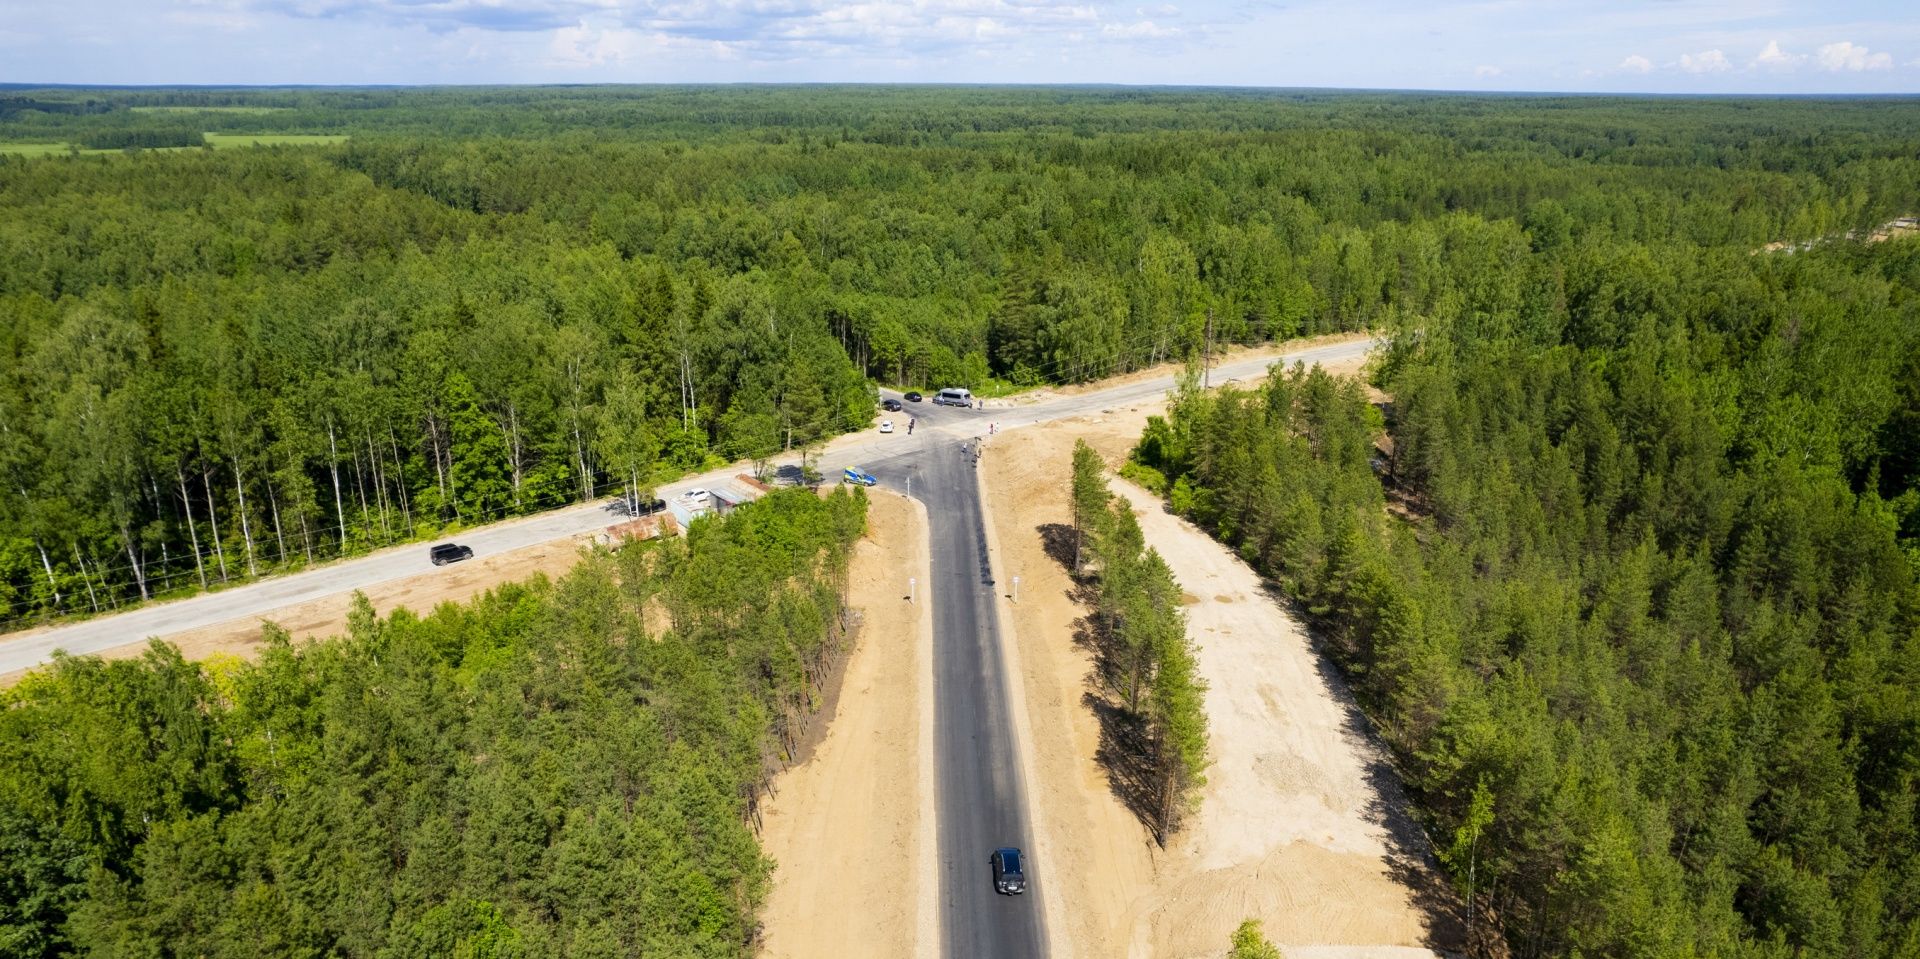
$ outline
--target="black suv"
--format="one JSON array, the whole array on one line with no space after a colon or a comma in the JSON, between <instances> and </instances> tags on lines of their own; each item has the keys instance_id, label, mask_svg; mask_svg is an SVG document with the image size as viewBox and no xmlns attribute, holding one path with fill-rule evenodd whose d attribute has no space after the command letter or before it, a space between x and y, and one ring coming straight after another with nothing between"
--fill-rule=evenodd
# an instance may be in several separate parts
<instances>
[{"instance_id":1,"label":"black suv","mask_svg":"<svg viewBox=\"0 0 1920 959\"><path fill-rule=\"evenodd\" d=\"M902 410L902 404L899 400L887 399L881 403L881 409L891 412L897 412Z\"/></svg>"},{"instance_id":2,"label":"black suv","mask_svg":"<svg viewBox=\"0 0 1920 959\"><path fill-rule=\"evenodd\" d=\"M990 858L996 892L1009 895L1015 895L1023 893L1026 887L1021 850L1014 848L1003 848L995 851Z\"/></svg>"},{"instance_id":3,"label":"black suv","mask_svg":"<svg viewBox=\"0 0 1920 959\"><path fill-rule=\"evenodd\" d=\"M913 402L917 403L923 400L922 394L915 392L909 392L904 395L904 399L909 402Z\"/></svg>"},{"instance_id":4,"label":"black suv","mask_svg":"<svg viewBox=\"0 0 1920 959\"><path fill-rule=\"evenodd\" d=\"M438 566L469 559L474 555L472 548L452 543L434 545L430 551L430 556L434 565Z\"/></svg>"}]
</instances>

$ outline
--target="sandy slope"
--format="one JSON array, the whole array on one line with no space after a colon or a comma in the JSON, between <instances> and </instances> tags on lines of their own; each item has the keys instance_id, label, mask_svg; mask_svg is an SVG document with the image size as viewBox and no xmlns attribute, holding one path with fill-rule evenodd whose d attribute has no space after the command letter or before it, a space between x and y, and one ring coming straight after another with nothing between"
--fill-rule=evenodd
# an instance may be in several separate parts
<instances>
[{"instance_id":1,"label":"sandy slope","mask_svg":"<svg viewBox=\"0 0 1920 959\"><path fill-rule=\"evenodd\" d=\"M777 794L767 808L761 837L766 853L778 863L773 891L762 915L765 957L930 956L936 947L933 842L931 735L931 625L927 604L910 605L904 600L908 576L929 582L926 513L919 503L877 489L872 492L869 534L854 547L849 604L862 615L855 646L844 671L838 704L824 738L808 760L782 773L775 782Z\"/></svg>"}]
</instances>

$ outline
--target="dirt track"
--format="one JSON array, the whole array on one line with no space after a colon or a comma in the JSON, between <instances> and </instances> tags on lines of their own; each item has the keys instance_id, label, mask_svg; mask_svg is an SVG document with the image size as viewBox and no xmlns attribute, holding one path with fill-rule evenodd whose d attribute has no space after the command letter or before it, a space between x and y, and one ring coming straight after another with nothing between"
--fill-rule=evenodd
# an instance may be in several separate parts
<instances>
[{"instance_id":1,"label":"dirt track","mask_svg":"<svg viewBox=\"0 0 1920 959\"><path fill-rule=\"evenodd\" d=\"M1135 502L1148 542L1166 557L1192 599L1187 609L1208 694L1214 758L1199 814L1165 851L1156 850L1144 829L1115 796L1094 756L1100 739L1096 720L1081 700L1094 662L1072 638L1080 615L1065 568L1043 548L1043 530L1066 518L1068 463L1075 438L1084 438L1117 465L1159 402L1001 434L983 459L1002 570L1023 580L1013 622L1037 752L1036 816L1045 816L1056 861L1046 864L1056 893L1070 903L1068 938L1075 957L1218 957L1240 920L1262 918L1268 935L1296 957L1412 956L1457 948L1445 895L1425 858L1423 840L1403 814L1397 787L1337 674L1312 649L1304 632L1249 569L1204 533L1164 513L1150 496L1115 478L1112 484Z\"/></svg>"}]
</instances>

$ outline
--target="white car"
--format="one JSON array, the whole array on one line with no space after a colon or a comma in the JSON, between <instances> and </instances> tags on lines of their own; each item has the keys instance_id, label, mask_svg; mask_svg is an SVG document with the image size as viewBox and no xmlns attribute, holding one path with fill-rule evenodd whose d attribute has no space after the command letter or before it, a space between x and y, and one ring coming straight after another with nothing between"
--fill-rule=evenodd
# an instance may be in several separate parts
<instances>
[{"instance_id":1,"label":"white car","mask_svg":"<svg viewBox=\"0 0 1920 959\"><path fill-rule=\"evenodd\" d=\"M885 434L894 432L894 425L892 420L883 420L879 426L879 432Z\"/></svg>"}]
</instances>

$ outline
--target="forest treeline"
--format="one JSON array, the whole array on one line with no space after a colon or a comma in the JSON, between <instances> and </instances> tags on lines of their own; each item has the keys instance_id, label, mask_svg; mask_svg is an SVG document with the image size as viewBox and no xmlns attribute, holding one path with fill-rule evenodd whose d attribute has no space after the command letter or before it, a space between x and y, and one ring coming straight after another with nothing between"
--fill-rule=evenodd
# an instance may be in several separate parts
<instances>
[{"instance_id":1,"label":"forest treeline","mask_svg":"<svg viewBox=\"0 0 1920 959\"><path fill-rule=\"evenodd\" d=\"M382 620L357 596L347 636L299 645L274 632L258 661L185 662L175 648L157 642L139 659L64 658L0 694L0 955L24 957L509 957L748 956L772 867L755 842L756 797L785 758L845 637L842 604L849 550L865 528L866 496L843 488L824 498L803 490L777 492L723 520L696 520L685 538L595 552L555 584L540 577L419 618L403 609Z\"/></svg>"},{"instance_id":2,"label":"forest treeline","mask_svg":"<svg viewBox=\"0 0 1920 959\"><path fill-rule=\"evenodd\" d=\"M1099 759L1116 791L1163 848L1197 803L1209 761L1204 695L1207 683L1201 678L1181 602L1182 592L1169 565L1146 541L1128 502L1113 495L1105 480L1106 465L1095 450L1080 440L1073 450L1070 473L1071 530L1059 529L1051 539L1080 585L1081 597L1090 609L1080 629L1095 654L1099 692L1089 697L1101 726Z\"/></svg>"},{"instance_id":3,"label":"forest treeline","mask_svg":"<svg viewBox=\"0 0 1920 959\"><path fill-rule=\"evenodd\" d=\"M1091 379L1227 343L1358 328L1491 300L1552 299L1561 263L1527 255L1533 247L1641 243L1652 272L1715 250L1833 234L1920 208L1920 113L1894 101L1636 100L1156 90L661 87L378 90L18 89L0 139L131 144L199 131L351 133L347 145L0 159L0 620L14 624L192 590L627 487L724 459L795 449L870 421L873 382L992 389ZM1612 269L1574 254L1565 268Z\"/></svg>"},{"instance_id":4,"label":"forest treeline","mask_svg":"<svg viewBox=\"0 0 1920 959\"><path fill-rule=\"evenodd\" d=\"M1362 382L1295 367L1255 389L1184 390L1142 436L1132 473L1166 485L1170 507L1204 525L1297 598L1393 751L1442 857L1474 908L1476 943L1501 933L1515 955L1911 956L1920 941L1920 438L1920 241L1834 244L1787 257L1720 249L1677 260L1639 243L1563 243L1531 227L1509 273L1543 280L1544 294L1465 302L1396 327L1372 377L1385 397L1375 406Z\"/></svg>"}]
</instances>

